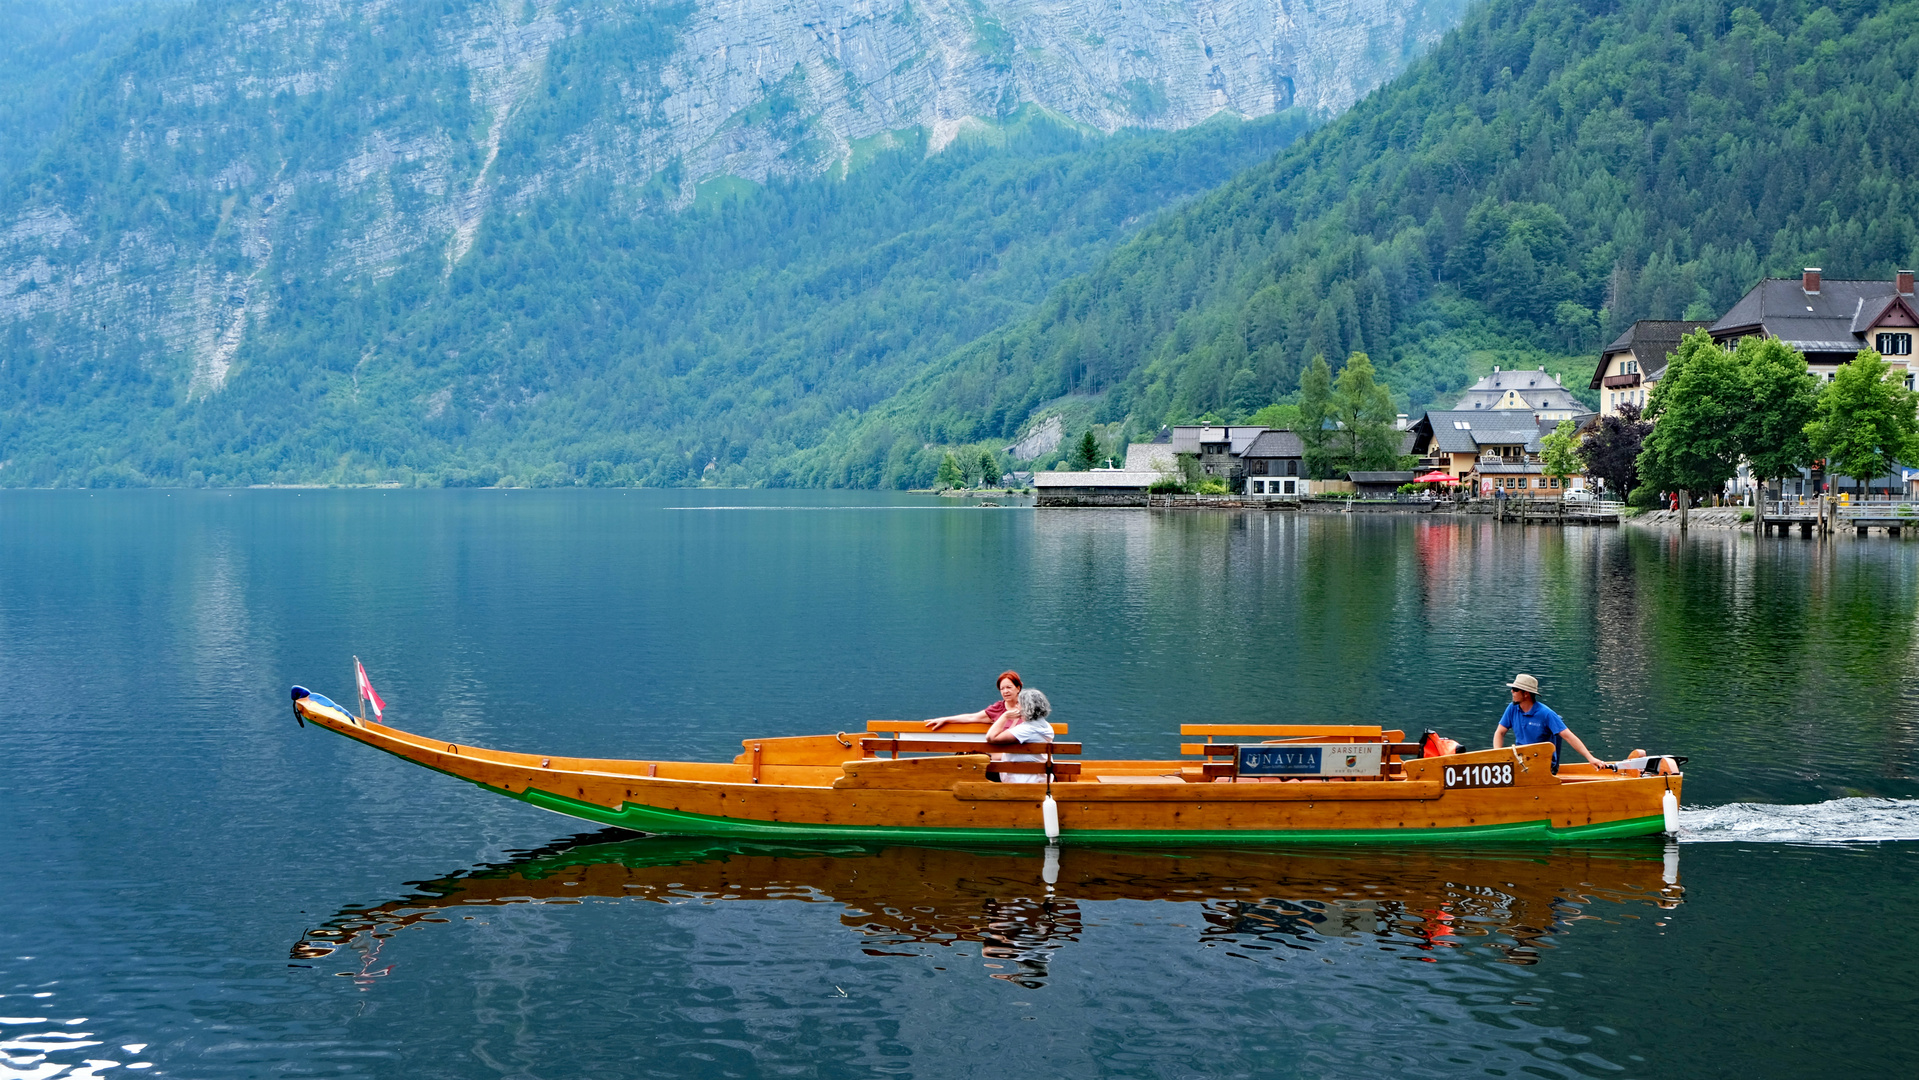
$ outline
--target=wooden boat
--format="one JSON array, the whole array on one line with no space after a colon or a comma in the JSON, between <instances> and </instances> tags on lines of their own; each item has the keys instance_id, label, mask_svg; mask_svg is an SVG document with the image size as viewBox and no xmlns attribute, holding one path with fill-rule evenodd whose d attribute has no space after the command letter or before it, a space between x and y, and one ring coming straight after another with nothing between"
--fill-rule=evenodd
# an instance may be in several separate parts
<instances>
[{"instance_id":1,"label":"wooden boat","mask_svg":"<svg viewBox=\"0 0 1919 1080\"><path fill-rule=\"evenodd\" d=\"M880 955L909 946L986 945L982 958L1009 975L1043 975L1043 968L1000 967L991 960L1039 959L1082 936L1085 904L1125 900L1197 905L1198 912L1173 917L1190 925L1201 942L1230 945L1264 938L1291 941L1372 936L1384 944L1421 950L1485 944L1514 964L1533 964L1556 936L1572 931L1597 904L1672 908L1684 903L1675 854L1656 842L1536 850L1301 846L1274 848L1216 847L1183 852L1093 846L1059 849L1056 858L1000 849L834 844L776 844L697 838L592 838L428 881L412 882L408 896L347 908L305 933L289 954L294 961L317 960L345 946L369 952L402 929L447 924L453 911L472 917L487 907L600 900L824 903L841 906L841 923Z\"/></svg>"},{"instance_id":2,"label":"wooden boat","mask_svg":"<svg viewBox=\"0 0 1919 1080\"><path fill-rule=\"evenodd\" d=\"M1181 735L1206 740L1182 745L1184 760L1055 760L1080 754L1079 744L1056 742L1042 761L996 762L985 752L984 725L954 724L935 734L910 721L873 721L866 732L743 740L743 752L730 762L685 762L552 757L460 745L365 721L321 696L295 686L292 701L298 719L549 811L595 823L655 834L771 839L806 837L925 842L1024 842L1045 839L1049 799L1062 842L1185 845L1230 842L1529 839L1584 840L1654 834L1675 829L1682 776L1616 773L1581 763L1552 768L1550 744L1426 757L1399 732L1372 725L1186 725ZM989 774L1045 783L993 782Z\"/></svg>"}]
</instances>

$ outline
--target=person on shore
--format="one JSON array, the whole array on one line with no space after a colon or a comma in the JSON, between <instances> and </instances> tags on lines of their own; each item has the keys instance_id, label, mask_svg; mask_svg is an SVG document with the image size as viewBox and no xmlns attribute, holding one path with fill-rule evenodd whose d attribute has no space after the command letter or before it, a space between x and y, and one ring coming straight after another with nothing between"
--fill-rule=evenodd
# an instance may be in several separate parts
<instances>
[{"instance_id":1,"label":"person on shore","mask_svg":"<svg viewBox=\"0 0 1919 1080\"><path fill-rule=\"evenodd\" d=\"M1001 699L976 712L929 719L923 722L928 729L936 730L949 723L982 723L995 724L1010 711L1015 713L1014 723L1018 721L1017 711L1023 684L1017 672L1009 670L1001 673L996 682Z\"/></svg>"},{"instance_id":2,"label":"person on shore","mask_svg":"<svg viewBox=\"0 0 1919 1080\"><path fill-rule=\"evenodd\" d=\"M1050 700L1038 689L1023 689L1018 696L1017 715L1010 708L992 725L985 738L989 745L1004 746L1052 742L1055 732L1046 718L1050 713ZM1004 783L1043 783L1047 777L1042 773L1009 773L999 776ZM1007 762L1020 761L1042 762L1045 756L1032 754L997 754L996 759Z\"/></svg>"},{"instance_id":3,"label":"person on shore","mask_svg":"<svg viewBox=\"0 0 1919 1080\"><path fill-rule=\"evenodd\" d=\"M1508 686L1511 691L1511 701L1496 726L1492 744L1494 749L1502 748L1507 731L1513 732L1515 746L1546 742L1553 743L1552 769L1556 773L1560 764L1559 755L1562 742L1570 745L1596 767L1607 768L1608 764L1594 756L1557 713L1537 700L1539 681L1529 674L1519 674Z\"/></svg>"}]
</instances>

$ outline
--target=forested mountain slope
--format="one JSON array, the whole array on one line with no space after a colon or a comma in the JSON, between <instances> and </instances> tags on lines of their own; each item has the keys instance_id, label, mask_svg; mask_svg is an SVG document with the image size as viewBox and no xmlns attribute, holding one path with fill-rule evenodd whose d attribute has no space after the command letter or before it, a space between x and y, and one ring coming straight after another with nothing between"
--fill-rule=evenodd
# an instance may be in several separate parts
<instances>
[{"instance_id":1,"label":"forested mountain slope","mask_svg":"<svg viewBox=\"0 0 1919 1080\"><path fill-rule=\"evenodd\" d=\"M1214 411L1225 417L1292 392L1306 360L1368 351L1407 404L1418 406L1466 384L1474 350L1527 358L1527 349L1587 354L1634 319L1716 317L1760 277L1819 264L1833 277L1883 277L1919 261L1919 3L1786 1L1727 4L1704 0L1495 0L1475 9L1430 55L1325 129L1132 239L1091 272L1056 289L1032 316L961 351L899 396L838 429L826 446L795 465L800 483L861 475L894 445L1007 438L1040 404L1067 394L1096 401L1100 417L1144 427Z\"/></svg>"},{"instance_id":2,"label":"forested mountain slope","mask_svg":"<svg viewBox=\"0 0 1919 1080\"><path fill-rule=\"evenodd\" d=\"M107 63L119 55L141 31L163 24L166 13L185 0L6 0L0 4L0 187L13 172L31 164L67 117L77 97Z\"/></svg>"},{"instance_id":3,"label":"forested mountain slope","mask_svg":"<svg viewBox=\"0 0 1919 1080\"><path fill-rule=\"evenodd\" d=\"M126 48L75 96L33 161L0 186L0 485L498 478L665 483L780 479L774 460L815 443L829 422L894 392L925 364L1015 316L1168 204L1203 192L1390 77L1456 20L1465 0L1360 0L1310 7L1273 0L1179 0L1159 5L1091 5L1075 0L886 0L790 4L773 0L191 0Z\"/></svg>"}]
</instances>

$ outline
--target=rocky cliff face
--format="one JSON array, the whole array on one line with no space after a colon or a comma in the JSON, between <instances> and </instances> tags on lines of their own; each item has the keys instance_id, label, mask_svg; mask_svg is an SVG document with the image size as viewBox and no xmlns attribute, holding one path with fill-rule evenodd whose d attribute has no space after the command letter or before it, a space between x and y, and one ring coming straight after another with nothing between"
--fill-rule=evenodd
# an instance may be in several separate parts
<instances>
[{"instance_id":1,"label":"rocky cliff face","mask_svg":"<svg viewBox=\"0 0 1919 1080\"><path fill-rule=\"evenodd\" d=\"M863 152L909 135L937 151L965 130L1034 106L1094 129L1190 127L1222 111L1252 118L1292 107L1332 115L1384 80L1456 22L1465 0L707 0L683 3L612 0L197 0L109 65L31 177L0 203L0 331L12 335L16 373L25 350L110 377L148 377L202 399L218 394L286 291L317 279L377 282L404 270L429 285L467 257L488 215L580 193L641 209L682 207L722 176L758 182L857 166Z\"/></svg>"}]
</instances>

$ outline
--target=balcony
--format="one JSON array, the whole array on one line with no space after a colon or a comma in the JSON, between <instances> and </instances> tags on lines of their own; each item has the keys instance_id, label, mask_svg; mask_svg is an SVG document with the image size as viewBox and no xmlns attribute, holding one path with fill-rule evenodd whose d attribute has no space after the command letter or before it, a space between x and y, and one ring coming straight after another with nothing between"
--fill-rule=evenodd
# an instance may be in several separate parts
<instances>
[{"instance_id":1,"label":"balcony","mask_svg":"<svg viewBox=\"0 0 1919 1080\"><path fill-rule=\"evenodd\" d=\"M1608 389L1618 389L1635 387L1641 384L1641 375L1636 373L1605 376L1602 381L1604 387Z\"/></svg>"}]
</instances>

